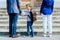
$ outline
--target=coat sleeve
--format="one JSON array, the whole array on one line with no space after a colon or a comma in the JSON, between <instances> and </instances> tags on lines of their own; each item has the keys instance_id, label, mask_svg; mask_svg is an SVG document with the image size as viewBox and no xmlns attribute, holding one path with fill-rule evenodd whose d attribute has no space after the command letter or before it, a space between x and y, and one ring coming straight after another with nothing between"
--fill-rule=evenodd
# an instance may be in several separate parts
<instances>
[{"instance_id":1,"label":"coat sleeve","mask_svg":"<svg viewBox=\"0 0 60 40\"><path fill-rule=\"evenodd\" d=\"M17 4L20 5L20 0L17 0Z\"/></svg>"},{"instance_id":2,"label":"coat sleeve","mask_svg":"<svg viewBox=\"0 0 60 40\"><path fill-rule=\"evenodd\" d=\"M43 8L41 4L40 13L42 13L42 8Z\"/></svg>"},{"instance_id":3,"label":"coat sleeve","mask_svg":"<svg viewBox=\"0 0 60 40\"><path fill-rule=\"evenodd\" d=\"M7 0L7 9L9 5L9 0Z\"/></svg>"},{"instance_id":4,"label":"coat sleeve","mask_svg":"<svg viewBox=\"0 0 60 40\"><path fill-rule=\"evenodd\" d=\"M40 9L40 13L42 13L43 5L44 5L44 1L42 1L42 4Z\"/></svg>"},{"instance_id":5,"label":"coat sleeve","mask_svg":"<svg viewBox=\"0 0 60 40\"><path fill-rule=\"evenodd\" d=\"M54 4L54 0L51 8L52 10L53 13Z\"/></svg>"},{"instance_id":6,"label":"coat sleeve","mask_svg":"<svg viewBox=\"0 0 60 40\"><path fill-rule=\"evenodd\" d=\"M16 0L17 1L17 5L19 10L20 15L22 12L20 2L20 0Z\"/></svg>"},{"instance_id":7,"label":"coat sleeve","mask_svg":"<svg viewBox=\"0 0 60 40\"><path fill-rule=\"evenodd\" d=\"M9 0L5 1L8 3L6 3L8 8L9 3Z\"/></svg>"}]
</instances>

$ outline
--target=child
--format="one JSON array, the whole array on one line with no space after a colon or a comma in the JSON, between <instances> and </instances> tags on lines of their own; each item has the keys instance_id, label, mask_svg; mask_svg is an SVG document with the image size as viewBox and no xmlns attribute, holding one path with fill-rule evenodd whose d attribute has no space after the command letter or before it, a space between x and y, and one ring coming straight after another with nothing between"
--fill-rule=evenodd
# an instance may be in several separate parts
<instances>
[{"instance_id":1,"label":"child","mask_svg":"<svg viewBox=\"0 0 60 40\"><path fill-rule=\"evenodd\" d=\"M42 12L43 16L43 27L44 37L48 36L47 35L46 36L48 30L48 35L50 38L52 35L52 14L53 10L54 0L43 0L42 3L40 13L41 14ZM48 24L48 28L47 30L47 26Z\"/></svg>"},{"instance_id":2,"label":"child","mask_svg":"<svg viewBox=\"0 0 60 40\"><path fill-rule=\"evenodd\" d=\"M26 10L27 10L25 14L21 14L23 15L27 15L27 36L29 36L30 35L30 31L31 29L31 37L35 36L34 35L33 28L32 26L34 21L37 21L35 20L37 19L35 17L37 17L32 15L34 14L31 13L33 13L37 14L34 12L32 12L31 7L30 4L26 4ZM34 19L32 18L35 18L35 19Z\"/></svg>"}]
</instances>

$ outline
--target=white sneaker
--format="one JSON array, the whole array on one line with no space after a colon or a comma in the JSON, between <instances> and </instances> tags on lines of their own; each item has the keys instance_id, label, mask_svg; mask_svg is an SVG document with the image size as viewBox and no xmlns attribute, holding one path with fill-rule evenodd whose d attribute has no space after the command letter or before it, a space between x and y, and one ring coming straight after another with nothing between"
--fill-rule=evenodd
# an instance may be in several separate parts
<instances>
[{"instance_id":1,"label":"white sneaker","mask_svg":"<svg viewBox=\"0 0 60 40\"><path fill-rule=\"evenodd\" d=\"M47 37L47 35L45 34L42 36Z\"/></svg>"},{"instance_id":2,"label":"white sneaker","mask_svg":"<svg viewBox=\"0 0 60 40\"><path fill-rule=\"evenodd\" d=\"M52 37L52 35L49 35L49 37Z\"/></svg>"},{"instance_id":3,"label":"white sneaker","mask_svg":"<svg viewBox=\"0 0 60 40\"><path fill-rule=\"evenodd\" d=\"M52 37L52 33L47 35L49 36L47 37Z\"/></svg>"}]
</instances>

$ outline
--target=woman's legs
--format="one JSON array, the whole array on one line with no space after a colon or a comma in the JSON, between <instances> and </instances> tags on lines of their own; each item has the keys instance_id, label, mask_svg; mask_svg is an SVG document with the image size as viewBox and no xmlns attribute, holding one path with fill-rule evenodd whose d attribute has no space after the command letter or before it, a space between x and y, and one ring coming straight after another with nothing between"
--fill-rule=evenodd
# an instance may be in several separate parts
<instances>
[{"instance_id":1,"label":"woman's legs","mask_svg":"<svg viewBox=\"0 0 60 40\"><path fill-rule=\"evenodd\" d=\"M48 32L50 37L51 35L52 37L52 15L43 15L43 27L44 37L48 30ZM47 28L48 25L48 29Z\"/></svg>"},{"instance_id":2,"label":"woman's legs","mask_svg":"<svg viewBox=\"0 0 60 40\"><path fill-rule=\"evenodd\" d=\"M46 36L47 30L47 15L43 15L42 19L43 17L43 26L44 38Z\"/></svg>"},{"instance_id":3,"label":"woman's legs","mask_svg":"<svg viewBox=\"0 0 60 40\"><path fill-rule=\"evenodd\" d=\"M49 15L47 16L48 20L48 30L49 36L52 36L52 15Z\"/></svg>"}]
</instances>

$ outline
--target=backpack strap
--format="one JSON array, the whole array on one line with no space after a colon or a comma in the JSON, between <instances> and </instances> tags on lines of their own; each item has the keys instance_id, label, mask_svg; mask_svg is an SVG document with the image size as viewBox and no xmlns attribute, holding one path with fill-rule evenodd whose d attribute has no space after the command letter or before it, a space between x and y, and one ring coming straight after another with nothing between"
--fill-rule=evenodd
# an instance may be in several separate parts
<instances>
[{"instance_id":1,"label":"backpack strap","mask_svg":"<svg viewBox=\"0 0 60 40\"><path fill-rule=\"evenodd\" d=\"M32 8L30 11L30 17L28 14L28 16L31 20L33 23L33 19Z\"/></svg>"}]
</instances>

